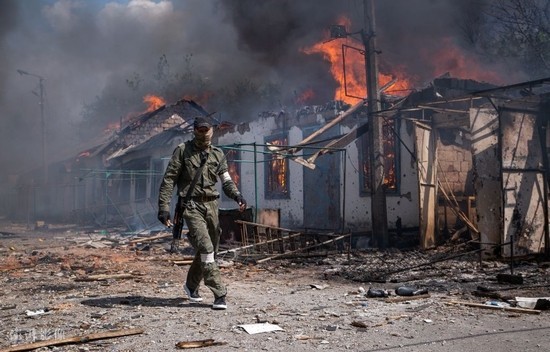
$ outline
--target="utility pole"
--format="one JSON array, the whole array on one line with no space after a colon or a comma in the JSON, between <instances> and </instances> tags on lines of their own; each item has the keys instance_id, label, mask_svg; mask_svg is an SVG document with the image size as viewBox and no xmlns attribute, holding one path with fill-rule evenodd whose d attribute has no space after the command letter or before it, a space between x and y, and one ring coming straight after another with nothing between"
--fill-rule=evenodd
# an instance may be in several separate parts
<instances>
[{"instance_id":1,"label":"utility pole","mask_svg":"<svg viewBox=\"0 0 550 352\"><path fill-rule=\"evenodd\" d=\"M38 78L39 82L39 93L37 94L39 98L40 112L41 121L42 153L43 184L48 184L48 167L46 157L46 130L45 126L44 105L44 78L39 75L31 73L18 69L17 72L21 75L26 75ZM35 92L32 93L36 94Z\"/></svg>"},{"instance_id":2,"label":"utility pole","mask_svg":"<svg viewBox=\"0 0 550 352\"><path fill-rule=\"evenodd\" d=\"M368 117L368 139L370 155L369 163L371 190L371 202L372 228L373 238L380 248L386 248L388 245L388 233L387 216L386 197L384 187L384 161L383 138L383 124L381 118L374 114L381 109L378 76L378 65L376 45L375 22L374 0L363 0L364 10L364 28L369 28L361 31L362 38L365 48L366 67L367 97L368 103L367 107Z\"/></svg>"},{"instance_id":3,"label":"utility pole","mask_svg":"<svg viewBox=\"0 0 550 352\"><path fill-rule=\"evenodd\" d=\"M46 130L45 126L44 105L44 78L39 77L39 99L41 119L42 143L42 157L44 177L44 185L48 184L48 166L46 156Z\"/></svg>"}]
</instances>

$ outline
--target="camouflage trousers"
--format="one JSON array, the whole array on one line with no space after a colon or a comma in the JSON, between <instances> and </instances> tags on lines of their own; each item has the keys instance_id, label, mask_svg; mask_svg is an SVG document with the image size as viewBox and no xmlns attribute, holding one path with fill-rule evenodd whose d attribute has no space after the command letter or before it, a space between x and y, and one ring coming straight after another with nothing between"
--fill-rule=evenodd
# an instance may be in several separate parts
<instances>
[{"instance_id":1,"label":"camouflage trousers","mask_svg":"<svg viewBox=\"0 0 550 352\"><path fill-rule=\"evenodd\" d=\"M187 207L182 214L189 230L187 236L196 253L187 275L187 285L191 290L199 287L200 283L204 278L204 283L213 293L216 298L227 295L226 288L222 282L220 270L214 259L214 253L217 252L221 234L221 229L218 216L218 200L207 202L199 202L195 203L194 207Z\"/></svg>"}]
</instances>

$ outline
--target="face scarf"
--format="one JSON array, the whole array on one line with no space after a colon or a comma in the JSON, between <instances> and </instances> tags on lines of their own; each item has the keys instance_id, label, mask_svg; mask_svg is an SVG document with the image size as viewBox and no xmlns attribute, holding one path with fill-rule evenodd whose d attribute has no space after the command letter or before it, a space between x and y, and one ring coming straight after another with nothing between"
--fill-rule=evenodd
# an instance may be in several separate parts
<instances>
[{"instance_id":1,"label":"face scarf","mask_svg":"<svg viewBox=\"0 0 550 352\"><path fill-rule=\"evenodd\" d=\"M195 135L194 141L195 145L200 149L203 150L207 148L211 145L213 134L213 128L209 128L207 132L199 132L199 131L195 129L194 132L194 137Z\"/></svg>"}]
</instances>

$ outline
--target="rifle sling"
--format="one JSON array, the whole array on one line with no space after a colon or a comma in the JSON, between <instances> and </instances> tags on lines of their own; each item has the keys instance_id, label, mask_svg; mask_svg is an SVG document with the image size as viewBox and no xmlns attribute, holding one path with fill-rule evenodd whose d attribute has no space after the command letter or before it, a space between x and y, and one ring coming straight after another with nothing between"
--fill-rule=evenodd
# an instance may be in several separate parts
<instances>
[{"instance_id":1,"label":"rifle sling","mask_svg":"<svg viewBox=\"0 0 550 352\"><path fill-rule=\"evenodd\" d=\"M201 162L200 166L197 170L185 196L183 200L184 203L186 203L191 199L191 195L198 181L198 179L205 165L208 158L208 153L206 153L206 155L202 157L201 158Z\"/></svg>"},{"instance_id":2,"label":"rifle sling","mask_svg":"<svg viewBox=\"0 0 550 352\"><path fill-rule=\"evenodd\" d=\"M173 231L173 238L179 240L181 237L181 231L183 227L183 221L182 214L179 214L180 211L182 213L186 203L191 199L191 195L198 181L198 179L205 165L208 158L208 152L206 155L201 157L201 163L194 176L194 177L186 194L185 197L179 197L177 202L176 209L175 219L178 224L174 224Z\"/></svg>"}]
</instances>

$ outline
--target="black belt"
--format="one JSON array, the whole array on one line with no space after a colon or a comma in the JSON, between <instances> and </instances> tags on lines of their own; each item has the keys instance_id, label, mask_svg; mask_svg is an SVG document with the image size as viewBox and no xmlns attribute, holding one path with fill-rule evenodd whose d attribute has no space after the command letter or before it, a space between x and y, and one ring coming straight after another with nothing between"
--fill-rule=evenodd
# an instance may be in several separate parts
<instances>
[{"instance_id":1,"label":"black belt","mask_svg":"<svg viewBox=\"0 0 550 352\"><path fill-rule=\"evenodd\" d=\"M220 197L218 196L195 196L191 198L194 202L208 202L216 200Z\"/></svg>"}]
</instances>

